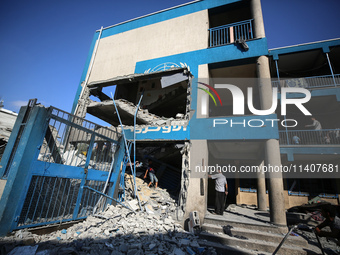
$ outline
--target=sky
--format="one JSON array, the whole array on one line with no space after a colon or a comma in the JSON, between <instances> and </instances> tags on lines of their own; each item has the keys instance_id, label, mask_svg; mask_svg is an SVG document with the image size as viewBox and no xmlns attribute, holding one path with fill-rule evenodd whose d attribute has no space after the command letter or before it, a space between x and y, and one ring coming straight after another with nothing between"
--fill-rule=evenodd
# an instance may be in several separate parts
<instances>
[{"instance_id":1,"label":"sky","mask_svg":"<svg viewBox=\"0 0 340 255\"><path fill-rule=\"evenodd\" d=\"M161 10L188 2L188 0L143 0L127 0L123 1L105 0L29 0L2 0L0 4L0 99L4 100L4 108L17 112L22 105L27 105L28 99L37 98L39 102L47 107L52 105L65 111L70 112L94 34L101 26L105 27ZM262 5L268 49L335 38L340 38L340 29L339 0L262 0Z\"/></svg>"}]
</instances>

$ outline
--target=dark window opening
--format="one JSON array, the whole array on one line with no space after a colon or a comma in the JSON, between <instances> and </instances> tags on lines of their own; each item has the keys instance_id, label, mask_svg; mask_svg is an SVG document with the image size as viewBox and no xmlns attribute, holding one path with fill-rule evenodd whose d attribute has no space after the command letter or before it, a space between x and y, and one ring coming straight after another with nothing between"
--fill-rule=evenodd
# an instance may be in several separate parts
<instances>
[{"instance_id":1,"label":"dark window opening","mask_svg":"<svg viewBox=\"0 0 340 255\"><path fill-rule=\"evenodd\" d=\"M176 142L138 142L136 149L136 161L142 162L142 167L136 167L136 176L143 179L145 174L149 159L151 159L154 169L155 167L156 176L158 179L158 187L162 188L167 190L174 199L177 199L180 191L181 185L182 161L182 155L180 152L185 143L178 141ZM145 181L148 185L150 180L148 175ZM153 184L149 187L153 188L155 186ZM133 155L131 155L131 156L133 160ZM129 172L129 169L126 170Z\"/></svg>"}]
</instances>

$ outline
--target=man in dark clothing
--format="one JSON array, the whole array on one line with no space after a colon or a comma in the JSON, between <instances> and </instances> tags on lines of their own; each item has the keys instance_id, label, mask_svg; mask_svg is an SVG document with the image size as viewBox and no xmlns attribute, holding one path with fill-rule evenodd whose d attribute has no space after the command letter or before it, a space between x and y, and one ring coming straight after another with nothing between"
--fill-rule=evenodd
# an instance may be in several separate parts
<instances>
[{"instance_id":1,"label":"man in dark clothing","mask_svg":"<svg viewBox=\"0 0 340 255\"><path fill-rule=\"evenodd\" d=\"M315 231L318 236L325 237L332 237L338 239L338 243L339 245L340 235L340 218L336 215L336 211L334 207L332 205L328 204L324 206L323 206L321 211L322 215L325 219L325 221L318 225L315 229ZM331 232L327 231L322 231L321 229L325 227L329 226L331 230Z\"/></svg>"}]
</instances>

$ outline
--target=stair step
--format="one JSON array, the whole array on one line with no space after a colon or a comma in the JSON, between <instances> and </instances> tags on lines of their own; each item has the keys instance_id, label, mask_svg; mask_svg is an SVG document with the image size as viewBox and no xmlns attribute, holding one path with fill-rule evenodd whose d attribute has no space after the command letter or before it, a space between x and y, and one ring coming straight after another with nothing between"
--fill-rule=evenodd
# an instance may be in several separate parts
<instances>
[{"instance_id":1,"label":"stair step","mask_svg":"<svg viewBox=\"0 0 340 255\"><path fill-rule=\"evenodd\" d=\"M245 228L240 228L234 227L230 229L233 236L241 236L245 237L249 239L258 240L265 240L269 242L276 243L277 245L281 242L285 235L276 233L260 231L261 230L256 230ZM285 244L290 245L298 246L304 248L309 244L306 240L299 236L290 236L286 239ZM223 226L222 226L211 224L206 223L202 225L202 230L205 231L216 233L223 233Z\"/></svg>"},{"instance_id":2,"label":"stair step","mask_svg":"<svg viewBox=\"0 0 340 255\"><path fill-rule=\"evenodd\" d=\"M226 254L231 255L252 255L259 254L257 251L252 251L241 247L237 247L227 246L213 241L197 239L200 246L205 247L213 247L217 252L217 254L221 254L222 255ZM263 252L259 253L262 255L271 255L271 253L261 253Z\"/></svg>"},{"instance_id":3,"label":"stair step","mask_svg":"<svg viewBox=\"0 0 340 255\"><path fill-rule=\"evenodd\" d=\"M273 253L279 244L280 243L273 243L266 240L261 240L263 241L252 239L245 240L234 237L231 237L225 234L214 234L206 232L201 232L200 237L209 241L215 242L232 247L236 248L241 247L245 249L249 250L249 254L254 254L254 252L269 253ZM284 255L288 254L293 255L306 255L308 252L300 247L295 247L291 245L284 244L280 249L277 254L280 254Z\"/></svg>"},{"instance_id":4,"label":"stair step","mask_svg":"<svg viewBox=\"0 0 340 255\"><path fill-rule=\"evenodd\" d=\"M228 220L228 219L223 217L223 216L210 215L206 215L204 219L204 223L223 226L230 225L236 228L242 228L252 230L257 230L262 232L266 232L280 234L285 234L289 231L287 227L281 227L268 223L255 224L251 223L236 221Z\"/></svg>"}]
</instances>

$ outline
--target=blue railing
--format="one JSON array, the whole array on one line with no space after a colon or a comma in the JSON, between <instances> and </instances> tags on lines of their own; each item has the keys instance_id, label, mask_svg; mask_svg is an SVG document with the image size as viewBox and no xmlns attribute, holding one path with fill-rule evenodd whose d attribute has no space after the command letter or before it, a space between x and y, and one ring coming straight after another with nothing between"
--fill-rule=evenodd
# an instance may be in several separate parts
<instances>
[{"instance_id":1,"label":"blue railing","mask_svg":"<svg viewBox=\"0 0 340 255\"><path fill-rule=\"evenodd\" d=\"M334 76L332 75L319 76L309 77L296 78L288 79L280 79L280 83L278 80L272 82L273 87L298 87L310 89L313 89L325 87L333 87L340 86L340 74L335 74Z\"/></svg>"},{"instance_id":2,"label":"blue railing","mask_svg":"<svg viewBox=\"0 0 340 255\"><path fill-rule=\"evenodd\" d=\"M218 46L229 44L234 42L237 40L241 39L245 40L249 40L254 38L253 33L252 23L252 19L248 20L229 24L217 27L211 28L209 29L210 41L209 47L213 47Z\"/></svg>"},{"instance_id":3,"label":"blue railing","mask_svg":"<svg viewBox=\"0 0 340 255\"><path fill-rule=\"evenodd\" d=\"M279 137L280 145L292 145L296 146L303 145L340 145L340 129L324 129L322 130L297 130L283 131L279 131Z\"/></svg>"}]
</instances>

